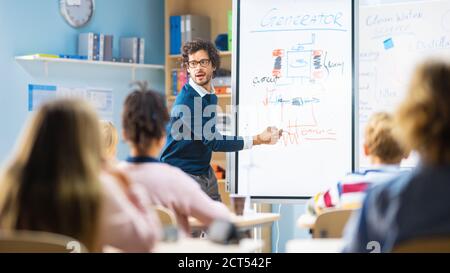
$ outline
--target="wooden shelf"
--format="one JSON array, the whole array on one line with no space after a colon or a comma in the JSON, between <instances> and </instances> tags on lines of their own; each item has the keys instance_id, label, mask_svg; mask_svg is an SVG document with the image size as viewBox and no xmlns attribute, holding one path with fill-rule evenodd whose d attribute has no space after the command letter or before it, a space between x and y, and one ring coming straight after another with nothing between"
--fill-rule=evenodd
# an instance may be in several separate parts
<instances>
[{"instance_id":1,"label":"wooden shelf","mask_svg":"<svg viewBox=\"0 0 450 273\"><path fill-rule=\"evenodd\" d=\"M164 70L166 66L162 65L146 64L125 63L115 62L97 61L79 60L75 59L55 58L46 58L31 56L18 56L14 58L18 61L32 61L39 62L60 63L75 64L92 65L96 65L111 66L128 68L145 69L155 69Z\"/></svg>"},{"instance_id":2,"label":"wooden shelf","mask_svg":"<svg viewBox=\"0 0 450 273\"><path fill-rule=\"evenodd\" d=\"M172 69L180 69L180 64L181 54L169 55L170 49L170 16L189 14L208 16L211 20L211 39L214 40L217 35L229 32L228 31L228 11L232 10L232 0L215 0L213 5L211 5L211 0L165 0L165 36L166 60L165 83L168 92L166 93L168 102L173 102L174 99L169 89L172 85ZM221 68L231 70L232 64L232 51L221 51L219 53L222 59ZM229 98L232 96L224 96L224 98Z\"/></svg>"},{"instance_id":3,"label":"wooden shelf","mask_svg":"<svg viewBox=\"0 0 450 273\"><path fill-rule=\"evenodd\" d=\"M47 58L39 57L32 55L27 56L18 56L14 59L23 66L31 71L36 71L42 69L38 67L42 67L44 74L47 78L49 75L49 66L52 65L58 66L59 69L62 66L66 66L71 67L75 66L92 67L107 67L121 69L129 69L131 73L131 78L133 82L136 78L136 70L160 70L165 71L165 65L144 64L126 63L113 62L97 61L93 61L72 59L58 58Z\"/></svg>"}]
</instances>

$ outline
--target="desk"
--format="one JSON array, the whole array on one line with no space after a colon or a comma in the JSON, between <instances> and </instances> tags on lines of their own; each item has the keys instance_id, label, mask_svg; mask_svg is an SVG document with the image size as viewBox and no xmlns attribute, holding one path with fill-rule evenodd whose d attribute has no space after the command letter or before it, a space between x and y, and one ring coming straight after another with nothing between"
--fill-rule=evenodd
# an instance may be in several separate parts
<instances>
[{"instance_id":1,"label":"desk","mask_svg":"<svg viewBox=\"0 0 450 273\"><path fill-rule=\"evenodd\" d=\"M267 224L270 224L280 219L280 215L276 213L254 213L249 215L239 216L233 215L231 222L236 225L237 228L241 229L245 229L252 228ZM191 217L189 220L190 227L198 229L201 228L206 228L206 226L204 225L195 218Z\"/></svg>"},{"instance_id":2,"label":"desk","mask_svg":"<svg viewBox=\"0 0 450 273\"><path fill-rule=\"evenodd\" d=\"M243 216L239 216L233 215L231 222L236 225L237 228L241 230L252 230L253 232L252 238L256 241L261 241L263 236L262 233L262 226L267 225L279 220L281 214L275 213L250 213ZM206 229L207 227L196 219L191 217L189 220L189 223L192 229Z\"/></svg>"},{"instance_id":3,"label":"desk","mask_svg":"<svg viewBox=\"0 0 450 273\"><path fill-rule=\"evenodd\" d=\"M153 252L156 253L251 253L260 251L263 245L263 241L255 241L251 239L242 239L238 245L225 245L217 244L206 239L188 238L183 238L175 242L171 243L167 242L161 242L157 243Z\"/></svg>"},{"instance_id":4,"label":"desk","mask_svg":"<svg viewBox=\"0 0 450 273\"><path fill-rule=\"evenodd\" d=\"M298 227L303 229L303 228L312 230L314 227L317 218L318 217L310 214L304 214L300 216L297 221L297 225Z\"/></svg>"},{"instance_id":5,"label":"desk","mask_svg":"<svg viewBox=\"0 0 450 273\"><path fill-rule=\"evenodd\" d=\"M303 239L299 240L293 240L289 241L286 245L286 252L289 253L340 253L344 246L344 241L341 239Z\"/></svg>"}]
</instances>

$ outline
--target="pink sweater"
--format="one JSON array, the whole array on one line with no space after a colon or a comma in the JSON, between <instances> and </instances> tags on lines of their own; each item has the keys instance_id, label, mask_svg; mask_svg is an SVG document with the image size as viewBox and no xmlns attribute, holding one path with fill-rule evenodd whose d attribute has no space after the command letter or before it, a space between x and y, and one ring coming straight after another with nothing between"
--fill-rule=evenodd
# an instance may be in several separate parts
<instances>
[{"instance_id":1,"label":"pink sweater","mask_svg":"<svg viewBox=\"0 0 450 273\"><path fill-rule=\"evenodd\" d=\"M203 192L199 185L191 178L179 169L163 163L142 163L138 164L123 162L119 164L119 169L126 173L132 182L141 185L145 188L151 203L154 205L160 205L169 208L176 214L179 225L188 233L189 229L188 217L191 216L196 218L201 222L207 225L211 224L214 220L219 219L229 220L231 216L230 212L224 204L211 200L207 194Z\"/></svg>"},{"instance_id":2,"label":"pink sweater","mask_svg":"<svg viewBox=\"0 0 450 273\"><path fill-rule=\"evenodd\" d=\"M149 202L145 200L146 196L138 195L143 189L139 189L139 185L133 185L130 191L135 204L130 199L114 178L107 174L102 174L101 179L104 194L102 211L100 225L100 243L102 247L111 246L125 252L150 252L153 248L155 244L162 236L161 226L156 214L151 210L145 208L145 204Z\"/></svg>"}]
</instances>

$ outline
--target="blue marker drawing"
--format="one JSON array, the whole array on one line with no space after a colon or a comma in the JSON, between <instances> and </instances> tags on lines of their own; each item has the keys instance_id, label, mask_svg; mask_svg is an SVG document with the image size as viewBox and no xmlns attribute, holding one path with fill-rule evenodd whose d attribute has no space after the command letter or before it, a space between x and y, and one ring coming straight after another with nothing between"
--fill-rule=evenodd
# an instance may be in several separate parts
<instances>
[{"instance_id":1,"label":"blue marker drawing","mask_svg":"<svg viewBox=\"0 0 450 273\"><path fill-rule=\"evenodd\" d=\"M301 68L305 67L310 64L305 60L303 59L299 59L294 61L290 64L291 67L296 68Z\"/></svg>"},{"instance_id":2,"label":"blue marker drawing","mask_svg":"<svg viewBox=\"0 0 450 273\"><path fill-rule=\"evenodd\" d=\"M394 47L394 44L392 38L390 38L388 39L383 42L384 44L385 51L386 50L388 50Z\"/></svg>"}]
</instances>

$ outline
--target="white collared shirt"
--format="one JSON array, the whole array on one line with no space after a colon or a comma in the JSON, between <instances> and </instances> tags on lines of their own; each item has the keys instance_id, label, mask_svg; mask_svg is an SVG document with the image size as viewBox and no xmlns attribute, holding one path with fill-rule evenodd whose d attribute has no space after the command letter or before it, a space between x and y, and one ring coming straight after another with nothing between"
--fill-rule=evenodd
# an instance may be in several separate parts
<instances>
[{"instance_id":1,"label":"white collared shirt","mask_svg":"<svg viewBox=\"0 0 450 273\"><path fill-rule=\"evenodd\" d=\"M208 91L203 87L199 85L192 80L192 78L190 78L189 81L189 85L191 85L196 92L203 98L205 95L210 94L214 94L215 92L213 84L211 82L211 92Z\"/></svg>"},{"instance_id":2,"label":"white collared shirt","mask_svg":"<svg viewBox=\"0 0 450 273\"><path fill-rule=\"evenodd\" d=\"M203 87L199 85L192 80L192 78L190 78L189 81L189 85L203 98L205 95L210 94L215 94L215 92L213 84L211 82L211 92L208 91ZM244 141L244 150L249 149L251 149L253 146L253 137L249 136L251 137L243 137Z\"/></svg>"}]
</instances>

